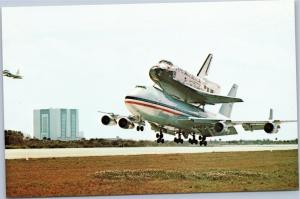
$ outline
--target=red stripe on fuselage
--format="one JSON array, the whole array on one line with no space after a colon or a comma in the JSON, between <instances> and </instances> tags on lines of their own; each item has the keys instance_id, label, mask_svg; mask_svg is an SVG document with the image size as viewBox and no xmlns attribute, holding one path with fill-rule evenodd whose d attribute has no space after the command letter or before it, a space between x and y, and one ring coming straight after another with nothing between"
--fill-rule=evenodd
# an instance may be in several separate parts
<instances>
[{"instance_id":1,"label":"red stripe on fuselage","mask_svg":"<svg viewBox=\"0 0 300 199\"><path fill-rule=\"evenodd\" d=\"M169 110L168 109L155 105L146 103L138 101L137 103L137 101L125 100L125 103L139 105L148 107L161 110L175 115L180 115L182 114L171 110Z\"/></svg>"}]
</instances>

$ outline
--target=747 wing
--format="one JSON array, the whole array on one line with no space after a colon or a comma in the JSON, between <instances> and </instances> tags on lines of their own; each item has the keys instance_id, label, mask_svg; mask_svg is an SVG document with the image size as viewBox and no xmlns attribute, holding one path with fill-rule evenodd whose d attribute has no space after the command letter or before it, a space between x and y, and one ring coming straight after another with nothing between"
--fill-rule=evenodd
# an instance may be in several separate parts
<instances>
[{"instance_id":1,"label":"747 wing","mask_svg":"<svg viewBox=\"0 0 300 199\"><path fill-rule=\"evenodd\" d=\"M297 120L274 120L273 117L273 111L274 110L270 109L270 115L268 120L262 121L233 121L229 119L206 118L189 117L178 120L179 123L186 126L192 126L196 128L200 128L201 126L205 126L212 131L209 132L210 136L216 136L234 134L238 134L236 133L238 132L234 131L234 126L237 125L242 125L243 129L246 131L263 130L267 133L271 134L276 133L278 132L280 128L280 124L284 123L293 122L297 122Z\"/></svg>"},{"instance_id":2,"label":"747 wing","mask_svg":"<svg viewBox=\"0 0 300 199\"><path fill-rule=\"evenodd\" d=\"M232 124L235 125L242 125L242 126L245 131L264 130L265 132L270 134L278 132L280 128L280 124L282 123L297 122L297 120L273 120L273 109L270 109L269 120L263 121L233 121Z\"/></svg>"}]
</instances>

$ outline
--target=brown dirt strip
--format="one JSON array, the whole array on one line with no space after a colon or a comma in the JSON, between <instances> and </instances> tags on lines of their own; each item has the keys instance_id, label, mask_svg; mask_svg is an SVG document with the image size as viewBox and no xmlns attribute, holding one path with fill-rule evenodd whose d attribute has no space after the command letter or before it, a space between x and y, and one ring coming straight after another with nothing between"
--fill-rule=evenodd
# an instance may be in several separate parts
<instances>
[{"instance_id":1,"label":"brown dirt strip","mask_svg":"<svg viewBox=\"0 0 300 199\"><path fill-rule=\"evenodd\" d=\"M69 158L55 158L20 160L6 160L7 182L7 193L8 197L38 197L61 196L106 195L135 194L170 193L207 192L250 191L293 190L298 190L298 150L284 151L242 152L218 153L184 154L148 155L120 156L85 157Z\"/></svg>"}]
</instances>

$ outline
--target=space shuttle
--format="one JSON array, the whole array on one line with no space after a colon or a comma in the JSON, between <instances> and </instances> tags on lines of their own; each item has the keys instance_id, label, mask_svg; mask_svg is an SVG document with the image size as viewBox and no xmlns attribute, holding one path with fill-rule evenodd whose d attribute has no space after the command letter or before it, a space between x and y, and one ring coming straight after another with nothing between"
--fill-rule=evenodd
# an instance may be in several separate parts
<instances>
[{"instance_id":1,"label":"space shuttle","mask_svg":"<svg viewBox=\"0 0 300 199\"><path fill-rule=\"evenodd\" d=\"M230 91L227 96L220 95L221 88L218 84L207 79L207 77L213 56L212 54L209 54L202 65L197 75L190 74L190 73L175 65L171 62L166 60L162 60L156 65L151 68L149 72L149 75L153 82L160 87L163 91L172 96L185 102L193 104L205 105L207 104L211 105L227 103L243 102L243 100L235 97L235 95L238 86L234 83Z\"/></svg>"}]
</instances>

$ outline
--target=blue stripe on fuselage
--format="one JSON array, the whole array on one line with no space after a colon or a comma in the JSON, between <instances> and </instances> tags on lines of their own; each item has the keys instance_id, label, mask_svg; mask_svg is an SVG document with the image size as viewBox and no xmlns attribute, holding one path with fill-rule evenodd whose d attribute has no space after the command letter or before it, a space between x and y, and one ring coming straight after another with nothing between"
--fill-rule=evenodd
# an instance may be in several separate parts
<instances>
[{"instance_id":1,"label":"blue stripe on fuselage","mask_svg":"<svg viewBox=\"0 0 300 199\"><path fill-rule=\"evenodd\" d=\"M125 99L131 99L140 101L150 103L161 106L171 109L182 112L183 113L187 115L188 116L200 117L199 116L199 115L192 113L182 109L180 109L176 107L165 104L155 101L143 98L131 96L126 96Z\"/></svg>"}]
</instances>

